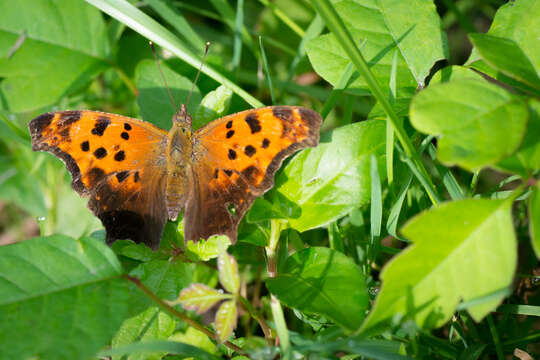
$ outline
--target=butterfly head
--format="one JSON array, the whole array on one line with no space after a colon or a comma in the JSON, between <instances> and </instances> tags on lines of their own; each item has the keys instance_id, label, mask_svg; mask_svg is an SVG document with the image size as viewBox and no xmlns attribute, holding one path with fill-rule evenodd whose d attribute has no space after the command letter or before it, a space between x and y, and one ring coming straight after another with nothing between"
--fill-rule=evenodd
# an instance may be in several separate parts
<instances>
[{"instance_id":1,"label":"butterfly head","mask_svg":"<svg viewBox=\"0 0 540 360\"><path fill-rule=\"evenodd\" d=\"M181 104L179 109L175 114L173 117L173 124L175 124L188 129L191 130L192 123L192 119L190 115L187 112L186 106L183 104Z\"/></svg>"}]
</instances>

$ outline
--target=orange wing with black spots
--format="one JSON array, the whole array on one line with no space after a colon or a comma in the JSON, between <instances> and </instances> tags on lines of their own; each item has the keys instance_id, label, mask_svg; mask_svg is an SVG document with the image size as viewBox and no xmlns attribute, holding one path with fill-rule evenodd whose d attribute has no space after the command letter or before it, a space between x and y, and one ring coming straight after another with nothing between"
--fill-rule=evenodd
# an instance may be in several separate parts
<instances>
[{"instance_id":1,"label":"orange wing with black spots","mask_svg":"<svg viewBox=\"0 0 540 360\"><path fill-rule=\"evenodd\" d=\"M72 186L80 195L90 197L88 207L103 223L106 229L108 243L118 239L130 238L137 242L144 242L155 249L159 244L162 230L167 218L164 196L165 190L167 132L149 123L118 115L92 111L64 111L44 114L32 120L29 125L33 151L48 151L63 160L72 176Z\"/></svg>"},{"instance_id":2,"label":"orange wing with black spots","mask_svg":"<svg viewBox=\"0 0 540 360\"><path fill-rule=\"evenodd\" d=\"M218 234L228 235L232 241L236 240L238 224L255 199L273 186L273 178L284 159L299 149L316 146L319 139L319 131L322 120L319 114L312 110L300 107L284 106L275 106L246 111L227 116L212 122L195 132L193 139L193 191L187 201L185 211L185 240L196 240Z\"/></svg>"}]
</instances>

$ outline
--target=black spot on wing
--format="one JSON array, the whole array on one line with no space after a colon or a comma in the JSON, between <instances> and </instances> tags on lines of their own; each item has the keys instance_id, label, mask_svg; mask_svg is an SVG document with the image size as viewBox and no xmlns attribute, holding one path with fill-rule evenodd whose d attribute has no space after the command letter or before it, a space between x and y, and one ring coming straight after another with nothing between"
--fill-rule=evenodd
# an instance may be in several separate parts
<instances>
[{"instance_id":1,"label":"black spot on wing","mask_svg":"<svg viewBox=\"0 0 540 360\"><path fill-rule=\"evenodd\" d=\"M233 130L229 130L226 134L226 138L228 139L232 137L234 135L235 131Z\"/></svg>"},{"instance_id":2,"label":"black spot on wing","mask_svg":"<svg viewBox=\"0 0 540 360\"><path fill-rule=\"evenodd\" d=\"M261 130L262 129L256 113L255 112L251 112L246 115L245 120L246 122L249 126L252 134L254 134L260 132Z\"/></svg>"},{"instance_id":3,"label":"black spot on wing","mask_svg":"<svg viewBox=\"0 0 540 360\"><path fill-rule=\"evenodd\" d=\"M229 149L228 154L228 158L231 160L235 160L237 158L237 154L233 149Z\"/></svg>"},{"instance_id":4,"label":"black spot on wing","mask_svg":"<svg viewBox=\"0 0 540 360\"><path fill-rule=\"evenodd\" d=\"M219 173L218 169L215 169L214 172L214 178L216 178L217 179L219 175Z\"/></svg>"},{"instance_id":5,"label":"black spot on wing","mask_svg":"<svg viewBox=\"0 0 540 360\"><path fill-rule=\"evenodd\" d=\"M134 175L134 182L138 182L140 178L139 171L136 171Z\"/></svg>"},{"instance_id":6,"label":"black spot on wing","mask_svg":"<svg viewBox=\"0 0 540 360\"><path fill-rule=\"evenodd\" d=\"M116 177L119 183L123 182L129 175L129 171L122 171L117 173L116 172Z\"/></svg>"},{"instance_id":7,"label":"black spot on wing","mask_svg":"<svg viewBox=\"0 0 540 360\"><path fill-rule=\"evenodd\" d=\"M224 171L226 175L230 177L232 175L233 171L228 169L224 169L223 171Z\"/></svg>"},{"instance_id":8,"label":"black spot on wing","mask_svg":"<svg viewBox=\"0 0 540 360\"><path fill-rule=\"evenodd\" d=\"M122 132L121 135L122 138L126 140L130 139L129 138L129 134L126 132Z\"/></svg>"},{"instance_id":9,"label":"black spot on wing","mask_svg":"<svg viewBox=\"0 0 540 360\"><path fill-rule=\"evenodd\" d=\"M232 120L231 120L227 122L226 127L228 129L232 128L233 122Z\"/></svg>"},{"instance_id":10,"label":"black spot on wing","mask_svg":"<svg viewBox=\"0 0 540 360\"><path fill-rule=\"evenodd\" d=\"M83 141L85 142L82 142L80 146L82 151L87 152L88 152L90 148L89 143L88 141Z\"/></svg>"},{"instance_id":11,"label":"black spot on wing","mask_svg":"<svg viewBox=\"0 0 540 360\"><path fill-rule=\"evenodd\" d=\"M69 138L70 131L70 127L64 127L63 129L59 131L59 135L65 140L69 142L72 141Z\"/></svg>"},{"instance_id":12,"label":"black spot on wing","mask_svg":"<svg viewBox=\"0 0 540 360\"><path fill-rule=\"evenodd\" d=\"M124 123L124 128L126 131L130 131L132 128L130 124L128 123Z\"/></svg>"},{"instance_id":13,"label":"black spot on wing","mask_svg":"<svg viewBox=\"0 0 540 360\"><path fill-rule=\"evenodd\" d=\"M107 154L107 152L105 148L101 147L94 151L94 155L97 159L101 159L105 157Z\"/></svg>"},{"instance_id":14,"label":"black spot on wing","mask_svg":"<svg viewBox=\"0 0 540 360\"><path fill-rule=\"evenodd\" d=\"M269 139L265 138L264 138L262 142L262 148L268 148L268 147L270 143Z\"/></svg>"},{"instance_id":15,"label":"black spot on wing","mask_svg":"<svg viewBox=\"0 0 540 360\"><path fill-rule=\"evenodd\" d=\"M60 113L60 117L59 118L57 127L59 128L62 127L67 126L75 122L79 121L81 116L81 112L79 111L65 111Z\"/></svg>"},{"instance_id":16,"label":"black spot on wing","mask_svg":"<svg viewBox=\"0 0 540 360\"><path fill-rule=\"evenodd\" d=\"M115 160L119 162L124 160L125 158L125 153L122 149L121 151L117 152L114 157Z\"/></svg>"},{"instance_id":17,"label":"black spot on wing","mask_svg":"<svg viewBox=\"0 0 540 360\"><path fill-rule=\"evenodd\" d=\"M105 116L100 116L96 121L94 127L91 131L91 133L98 136L102 136L109 125L111 121L109 117Z\"/></svg>"},{"instance_id":18,"label":"black spot on wing","mask_svg":"<svg viewBox=\"0 0 540 360\"><path fill-rule=\"evenodd\" d=\"M249 145L245 147L244 152L248 157L252 157L256 152L256 148L251 145Z\"/></svg>"}]
</instances>

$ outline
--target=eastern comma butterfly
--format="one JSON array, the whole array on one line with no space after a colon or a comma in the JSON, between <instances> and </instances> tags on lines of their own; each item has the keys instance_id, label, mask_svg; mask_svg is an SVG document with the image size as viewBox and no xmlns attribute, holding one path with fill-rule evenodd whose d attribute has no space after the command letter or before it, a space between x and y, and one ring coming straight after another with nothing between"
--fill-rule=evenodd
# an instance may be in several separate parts
<instances>
[{"instance_id":1,"label":"eastern comma butterfly","mask_svg":"<svg viewBox=\"0 0 540 360\"><path fill-rule=\"evenodd\" d=\"M255 199L273 186L273 177L285 158L301 148L317 146L322 118L313 110L292 106L272 106L241 112L220 118L193 132L190 118L183 104L174 116L172 128L168 132L147 122L119 115L92 111L65 111L44 113L29 123L33 151L48 151L63 160L72 176L72 187L82 196L90 198L88 207L103 222L109 244L118 239L131 239L138 243L142 242L154 249L158 248L163 228L168 218L174 221L184 208L184 236L186 240L197 240L219 234L227 235L233 243L236 239L238 224Z\"/></svg>"}]
</instances>

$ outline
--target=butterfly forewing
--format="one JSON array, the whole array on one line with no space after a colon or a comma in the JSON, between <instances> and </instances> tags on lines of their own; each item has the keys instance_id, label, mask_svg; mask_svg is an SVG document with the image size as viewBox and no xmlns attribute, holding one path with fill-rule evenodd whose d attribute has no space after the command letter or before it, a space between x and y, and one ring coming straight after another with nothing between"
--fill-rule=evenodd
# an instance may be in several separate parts
<instances>
[{"instance_id":1,"label":"butterfly forewing","mask_svg":"<svg viewBox=\"0 0 540 360\"><path fill-rule=\"evenodd\" d=\"M311 110L299 107L279 106L245 111L218 119L200 129L194 134L193 147L193 171L195 179L191 195L187 202L185 212L185 236L187 240L196 240L217 234L226 234L235 242L238 223L255 199L273 186L273 176L285 158L299 149L317 145L319 137L319 130L322 120L318 114Z\"/></svg>"},{"instance_id":2,"label":"butterfly forewing","mask_svg":"<svg viewBox=\"0 0 540 360\"><path fill-rule=\"evenodd\" d=\"M64 161L72 176L72 186L79 194L90 197L89 206L93 213L101 219L107 231L107 238L109 242L117 239L130 238L138 242L144 242L155 248L159 243L162 229L167 217L164 200L165 184L167 132L149 123L118 115L92 111L64 111L44 114L31 121L29 125L33 150L50 152Z\"/></svg>"}]
</instances>

